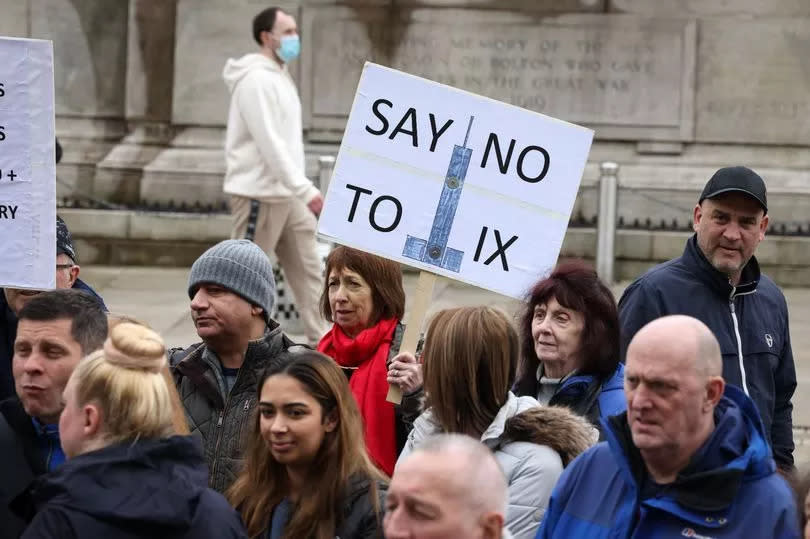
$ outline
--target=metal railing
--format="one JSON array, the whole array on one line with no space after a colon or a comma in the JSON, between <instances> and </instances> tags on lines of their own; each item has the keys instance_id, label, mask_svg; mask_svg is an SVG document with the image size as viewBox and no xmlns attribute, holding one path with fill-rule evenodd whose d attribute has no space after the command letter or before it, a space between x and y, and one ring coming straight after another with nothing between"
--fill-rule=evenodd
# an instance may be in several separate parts
<instances>
[{"instance_id":1,"label":"metal railing","mask_svg":"<svg viewBox=\"0 0 810 539\"><path fill-rule=\"evenodd\" d=\"M614 162L601 162L600 167L600 175L598 187L599 191L599 200L597 224L597 238L596 269L599 276L605 283L610 284L614 283L615 249L615 244L617 220L617 205L618 175L619 165Z\"/></svg>"},{"instance_id":2,"label":"metal railing","mask_svg":"<svg viewBox=\"0 0 810 539\"><path fill-rule=\"evenodd\" d=\"M318 159L318 186L324 196L325 196L334 170L336 159L334 156L328 155L321 155Z\"/></svg>"}]
</instances>

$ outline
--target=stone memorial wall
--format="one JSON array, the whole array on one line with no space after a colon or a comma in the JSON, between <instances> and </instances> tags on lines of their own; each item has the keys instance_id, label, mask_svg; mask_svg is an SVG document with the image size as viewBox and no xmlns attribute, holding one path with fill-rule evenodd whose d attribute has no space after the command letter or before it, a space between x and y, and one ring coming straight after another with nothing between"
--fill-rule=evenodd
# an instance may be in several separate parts
<instances>
[{"instance_id":1,"label":"stone memorial wall","mask_svg":"<svg viewBox=\"0 0 810 539\"><path fill-rule=\"evenodd\" d=\"M694 21L658 19L649 20L623 16L574 15L546 18L539 22L532 15L469 10L413 10L404 18L389 20L384 9L370 9L360 14L348 8L335 7L306 12L304 35L311 35L302 66L302 90L309 125L314 131L342 129L364 61L369 60L542 113L592 127L600 139L692 140L696 33Z\"/></svg>"},{"instance_id":2,"label":"stone memorial wall","mask_svg":"<svg viewBox=\"0 0 810 539\"><path fill-rule=\"evenodd\" d=\"M743 20L731 26L724 20L707 20L702 23L699 70L698 78L703 82L697 89L697 140L708 142L807 145L810 141L810 18L784 18L766 20Z\"/></svg>"}]
</instances>

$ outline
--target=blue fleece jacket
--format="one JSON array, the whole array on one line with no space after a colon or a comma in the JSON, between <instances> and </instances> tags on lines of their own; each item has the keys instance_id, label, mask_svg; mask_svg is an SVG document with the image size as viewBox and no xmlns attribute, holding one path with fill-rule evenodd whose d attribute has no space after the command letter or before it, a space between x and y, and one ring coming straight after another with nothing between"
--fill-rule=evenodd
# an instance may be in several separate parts
<instances>
[{"instance_id":1,"label":"blue fleece jacket","mask_svg":"<svg viewBox=\"0 0 810 539\"><path fill-rule=\"evenodd\" d=\"M579 456L563 473L554 491L537 539L564 538L634 538L670 537L721 538L764 537L779 539L799 539L797 516L792 494L786 483L778 474L763 432L762 424L753 402L734 386L728 386L715 411L715 430L672 484L649 492L643 488L649 481L640 453L633 445L625 413L613 417L604 423L608 439Z\"/></svg>"}]
</instances>

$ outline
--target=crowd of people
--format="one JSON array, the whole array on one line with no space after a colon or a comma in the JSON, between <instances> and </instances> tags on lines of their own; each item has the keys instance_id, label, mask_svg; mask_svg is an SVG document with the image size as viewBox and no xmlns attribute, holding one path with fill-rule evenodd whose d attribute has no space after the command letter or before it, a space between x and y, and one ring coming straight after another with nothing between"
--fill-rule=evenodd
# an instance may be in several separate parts
<instances>
[{"instance_id":1,"label":"crowd of people","mask_svg":"<svg viewBox=\"0 0 810 539\"><path fill-rule=\"evenodd\" d=\"M628 287L619 301L585 261L564 261L528 289L520 312L507 313L489 306L456 307L434 313L416 350L403 349L406 296L400 264L345 246L330 252L323 275L314 247L315 223L324 199L304 174L299 99L286 65L301 50L294 17L273 7L255 17L252 33L261 51L229 62L223 75L232 94L227 136L225 191L232 197L233 237L206 250L190 268L187 290L191 317L201 342L170 349L148 324L108 311L101 297L83 282L71 236L63 220L57 219L56 291L4 290L0 298L0 512L0 539L114 537L438 539L680 537L739 537L810 538L810 480L795 468L791 401L797 385L784 294L760 269L754 254L768 227L767 193L763 178L744 166L719 169L708 182L693 211L694 232L681 257L649 270ZM269 251L277 251L303 315L306 342L295 343L272 316L276 291ZM386 400L391 385L404 395L397 405Z\"/></svg>"},{"instance_id":2,"label":"crowd of people","mask_svg":"<svg viewBox=\"0 0 810 539\"><path fill-rule=\"evenodd\" d=\"M75 249L64 221L57 221L58 289L53 291L4 290L0 377L7 382L0 407L0 506L0 537L260 537L264 538L613 537L699 536L710 537L800 537L810 509L809 484L794 467L790 400L796 384L784 300L778 288L760 272L754 255L767 211L764 182L749 169L722 169L710 180L695 209L695 235L687 241L685 256L654 268L630 285L619 302L585 261L565 261L531 287L519 312L509 314L488 305L443 309L429 319L417 350L402 350L406 296L399 264L346 246L335 247L327 258L319 307L324 320L332 324L315 347L294 343L271 316L276 294L271 261L258 245L247 239L224 240L203 253L190 268L187 293L199 343L167 350L161 337L139 320L108 313L103 300L78 278ZM715 328L725 311L735 347ZM400 405L386 401L389 383L403 392ZM753 342L762 326L770 337L764 345Z\"/></svg>"}]
</instances>

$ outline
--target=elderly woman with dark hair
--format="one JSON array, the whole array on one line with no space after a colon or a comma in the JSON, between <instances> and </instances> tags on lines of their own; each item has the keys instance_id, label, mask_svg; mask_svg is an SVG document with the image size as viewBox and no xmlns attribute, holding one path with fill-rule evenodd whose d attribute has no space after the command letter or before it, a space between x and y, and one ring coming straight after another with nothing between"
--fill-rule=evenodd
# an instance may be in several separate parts
<instances>
[{"instance_id":1,"label":"elderly woman with dark hair","mask_svg":"<svg viewBox=\"0 0 810 539\"><path fill-rule=\"evenodd\" d=\"M324 317L334 323L332 329L319 341L318 350L335 360L350 377L349 384L363 418L365 439L369 455L374 463L389 476L393 473L397 455L404 445L412 424L420 412L422 392L422 367L412 355L397 356L405 332L401 320L404 314L405 297L400 266L396 262L348 247L340 246L332 251L326 261L326 281L321 300L321 310ZM397 385L403 393L402 403L398 407L386 401L389 383Z\"/></svg>"},{"instance_id":2,"label":"elderly woman with dark hair","mask_svg":"<svg viewBox=\"0 0 810 539\"><path fill-rule=\"evenodd\" d=\"M565 406L585 417L601 430L600 419L625 411L626 405L623 390L623 367L619 359L619 321L615 299L607 286L601 282L593 269L580 261L572 261L558 265L549 277L536 283L528 294L525 310L520 321L521 342L521 355L514 390L516 394L536 397L542 404Z\"/></svg>"}]
</instances>

